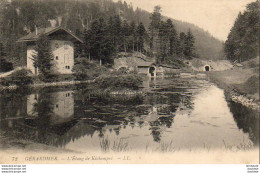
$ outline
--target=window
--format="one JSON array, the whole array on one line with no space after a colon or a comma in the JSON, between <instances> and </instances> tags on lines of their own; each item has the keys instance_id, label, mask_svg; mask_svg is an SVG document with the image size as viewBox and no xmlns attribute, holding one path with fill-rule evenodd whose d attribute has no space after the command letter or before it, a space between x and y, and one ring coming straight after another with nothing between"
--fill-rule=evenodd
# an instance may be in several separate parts
<instances>
[{"instance_id":1,"label":"window","mask_svg":"<svg viewBox=\"0 0 260 173\"><path fill-rule=\"evenodd\" d=\"M56 104L56 108L60 107L58 106L60 105Z\"/></svg>"},{"instance_id":2,"label":"window","mask_svg":"<svg viewBox=\"0 0 260 173\"><path fill-rule=\"evenodd\" d=\"M65 66L66 69L70 69L70 66Z\"/></svg>"},{"instance_id":3,"label":"window","mask_svg":"<svg viewBox=\"0 0 260 173\"><path fill-rule=\"evenodd\" d=\"M56 60L60 59L58 58L60 57L56 56Z\"/></svg>"},{"instance_id":4,"label":"window","mask_svg":"<svg viewBox=\"0 0 260 173\"><path fill-rule=\"evenodd\" d=\"M69 70L70 68L70 66L66 66L68 67Z\"/></svg>"}]
</instances>

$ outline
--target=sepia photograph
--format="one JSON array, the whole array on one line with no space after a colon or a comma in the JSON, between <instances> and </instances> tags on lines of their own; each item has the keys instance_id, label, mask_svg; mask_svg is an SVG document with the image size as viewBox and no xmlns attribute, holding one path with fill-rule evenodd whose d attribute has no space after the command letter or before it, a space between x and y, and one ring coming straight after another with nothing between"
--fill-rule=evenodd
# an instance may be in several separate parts
<instances>
[{"instance_id":1,"label":"sepia photograph","mask_svg":"<svg viewBox=\"0 0 260 173\"><path fill-rule=\"evenodd\" d=\"M22 171L25 164L253 164L259 164L259 47L260 5L259 0L0 0L0 164L24 164L16 169ZM10 168L2 166L2 171Z\"/></svg>"}]
</instances>

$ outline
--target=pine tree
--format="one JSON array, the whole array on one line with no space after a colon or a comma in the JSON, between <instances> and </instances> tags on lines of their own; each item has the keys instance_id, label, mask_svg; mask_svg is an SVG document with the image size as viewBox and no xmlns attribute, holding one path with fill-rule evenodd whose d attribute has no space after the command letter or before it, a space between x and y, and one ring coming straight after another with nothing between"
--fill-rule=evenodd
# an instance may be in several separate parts
<instances>
[{"instance_id":1,"label":"pine tree","mask_svg":"<svg viewBox=\"0 0 260 173\"><path fill-rule=\"evenodd\" d=\"M85 37L85 48L86 50L94 60L99 60L100 64L101 65L105 63L111 63L112 61L112 55L115 51L115 46L116 46L115 42L115 38L113 28L113 23L108 22L108 24L106 24L105 20L102 18L97 19L99 20L94 20L91 24L90 30L86 32Z\"/></svg>"},{"instance_id":2,"label":"pine tree","mask_svg":"<svg viewBox=\"0 0 260 173\"><path fill-rule=\"evenodd\" d=\"M91 59L91 45L90 41L91 37L91 34L90 30L85 30L84 33L84 46L83 44L84 54L87 58L88 56L89 62Z\"/></svg>"},{"instance_id":3,"label":"pine tree","mask_svg":"<svg viewBox=\"0 0 260 173\"><path fill-rule=\"evenodd\" d=\"M115 47L117 52L121 50L118 49L121 47L122 43L122 41L121 41L123 36L122 34L122 30L121 23L122 23L119 16L117 15L115 16L114 17L114 23L113 28L115 39Z\"/></svg>"},{"instance_id":4,"label":"pine tree","mask_svg":"<svg viewBox=\"0 0 260 173\"><path fill-rule=\"evenodd\" d=\"M177 36L179 35L177 35L176 42L176 51L175 49L176 53L176 56L180 58L181 57L183 56L182 43L181 39Z\"/></svg>"},{"instance_id":5,"label":"pine tree","mask_svg":"<svg viewBox=\"0 0 260 173\"><path fill-rule=\"evenodd\" d=\"M179 49L179 56L181 57L185 56L186 41L186 37L187 37L185 33L183 32L181 32L179 38L179 46L180 44Z\"/></svg>"},{"instance_id":6,"label":"pine tree","mask_svg":"<svg viewBox=\"0 0 260 173\"><path fill-rule=\"evenodd\" d=\"M125 53L128 49L128 43L130 34L129 29L130 31L130 27L127 21L125 20L124 20L122 28L123 42L124 51Z\"/></svg>"},{"instance_id":7,"label":"pine tree","mask_svg":"<svg viewBox=\"0 0 260 173\"><path fill-rule=\"evenodd\" d=\"M185 41L185 47L184 54L188 59L192 59L192 57L196 54L194 53L195 47L194 48L195 39L190 29L189 28Z\"/></svg>"},{"instance_id":8,"label":"pine tree","mask_svg":"<svg viewBox=\"0 0 260 173\"><path fill-rule=\"evenodd\" d=\"M142 52L144 47L144 43L146 35L146 30L142 22L140 23L139 24L137 28L137 41L138 39L137 48L138 46L137 50L139 49L140 52Z\"/></svg>"},{"instance_id":9,"label":"pine tree","mask_svg":"<svg viewBox=\"0 0 260 173\"><path fill-rule=\"evenodd\" d=\"M136 25L134 21L132 21L130 25L130 29L129 30L130 34L130 38L129 42L131 45L133 53L135 51L136 41L137 43L136 39L137 40L136 36L137 38L136 29Z\"/></svg>"},{"instance_id":10,"label":"pine tree","mask_svg":"<svg viewBox=\"0 0 260 173\"><path fill-rule=\"evenodd\" d=\"M2 43L0 43L0 72L5 72L9 71L13 69L13 67L12 63L6 61L6 57L7 55L4 47Z\"/></svg>"},{"instance_id":11,"label":"pine tree","mask_svg":"<svg viewBox=\"0 0 260 173\"><path fill-rule=\"evenodd\" d=\"M54 65L52 61L53 59L53 55L51 49L50 41L47 35L40 35L39 38L36 43L35 50L36 53L34 54L32 60L33 58L34 64L33 62L34 67L38 69L40 74L47 78L49 75L53 74L53 65Z\"/></svg>"},{"instance_id":12,"label":"pine tree","mask_svg":"<svg viewBox=\"0 0 260 173\"><path fill-rule=\"evenodd\" d=\"M228 38L225 44L224 48L225 54L227 58L228 59L232 61L237 61L241 62L259 56L259 18L260 17L259 12L259 0L256 1L251 3L247 5L247 9L246 10L243 14L240 12L228 36Z\"/></svg>"},{"instance_id":13,"label":"pine tree","mask_svg":"<svg viewBox=\"0 0 260 173\"><path fill-rule=\"evenodd\" d=\"M169 49L168 53L170 56L174 56L173 55L178 53L176 53L177 51L177 33L171 19L168 19L166 23L167 25L168 31L168 35L167 33L169 40Z\"/></svg>"},{"instance_id":14,"label":"pine tree","mask_svg":"<svg viewBox=\"0 0 260 173\"><path fill-rule=\"evenodd\" d=\"M151 20L148 30L149 28L150 34L150 49L153 51L154 50L156 35L158 35L158 31L160 27L161 21L161 7L159 6L155 6L154 9L153 13L151 15L150 20Z\"/></svg>"},{"instance_id":15,"label":"pine tree","mask_svg":"<svg viewBox=\"0 0 260 173\"><path fill-rule=\"evenodd\" d=\"M159 29L158 37L159 39L159 53L157 58L160 58L157 60L161 60L159 61L165 62L167 55L168 40L169 40L168 35L169 31L168 28L169 30L167 23L163 21L161 21Z\"/></svg>"}]
</instances>

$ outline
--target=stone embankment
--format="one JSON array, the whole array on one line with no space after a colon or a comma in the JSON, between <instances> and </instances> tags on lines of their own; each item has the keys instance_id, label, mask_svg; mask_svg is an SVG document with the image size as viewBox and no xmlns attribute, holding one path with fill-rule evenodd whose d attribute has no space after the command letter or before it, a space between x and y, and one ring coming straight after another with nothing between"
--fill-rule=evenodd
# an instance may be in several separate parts
<instances>
[{"instance_id":1,"label":"stone embankment","mask_svg":"<svg viewBox=\"0 0 260 173\"><path fill-rule=\"evenodd\" d=\"M259 111L260 109L259 101L258 103L256 102L254 102L254 100L238 93L233 91L233 92L230 93L230 98L233 102L240 103L242 105L252 109L253 110Z\"/></svg>"},{"instance_id":2,"label":"stone embankment","mask_svg":"<svg viewBox=\"0 0 260 173\"><path fill-rule=\"evenodd\" d=\"M118 95L122 96L126 95L129 96L133 96L140 95L144 94L144 92L140 90L124 90L120 91L111 91L109 94L112 96L120 96Z\"/></svg>"},{"instance_id":3,"label":"stone embankment","mask_svg":"<svg viewBox=\"0 0 260 173\"><path fill-rule=\"evenodd\" d=\"M231 70L219 72L211 72L207 73L208 77L209 77L210 81L214 83L226 91L228 98L237 103L239 103L245 106L254 110L260 111L259 108L260 108L259 95L259 82L258 77L255 77L256 74L251 70L247 69L233 69L235 70Z\"/></svg>"}]
</instances>

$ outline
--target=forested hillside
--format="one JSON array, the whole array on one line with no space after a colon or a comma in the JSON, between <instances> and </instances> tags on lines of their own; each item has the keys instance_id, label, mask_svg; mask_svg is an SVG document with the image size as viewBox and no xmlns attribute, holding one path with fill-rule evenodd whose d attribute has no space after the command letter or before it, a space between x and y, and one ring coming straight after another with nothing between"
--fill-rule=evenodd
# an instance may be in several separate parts
<instances>
[{"instance_id":1,"label":"forested hillside","mask_svg":"<svg viewBox=\"0 0 260 173\"><path fill-rule=\"evenodd\" d=\"M21 59L26 56L25 54L23 45L16 43L17 39L35 30L35 27L47 27L60 25L70 30L83 39L86 37L86 30L89 30L94 21L101 18L105 21L109 21L117 15L122 21L126 20L130 24L131 22L137 25L142 24L146 30L148 30L151 20L150 21L151 14L138 8L134 10L131 5L121 1L115 3L110 0L80 0L76 1L70 0L11 0L1 0L0 9L0 28L1 50L1 55L5 55L5 58L16 64L20 64L25 61ZM208 33L192 24L182 22L173 19L172 22L177 31L177 35L181 33L179 31L188 33L189 28L195 39L195 48L199 57L205 59L218 59L223 58L222 53L222 43L218 40L214 38ZM166 21L166 17L162 18ZM141 32L143 28L139 28Z\"/></svg>"},{"instance_id":2,"label":"forested hillside","mask_svg":"<svg viewBox=\"0 0 260 173\"><path fill-rule=\"evenodd\" d=\"M259 24L260 26L259 19L259 8L260 8L259 4L259 0L256 0L258 1L248 4L245 12L243 13L239 13L234 25L229 33L227 41L225 43L225 53L227 58L232 61L238 61L240 62L248 60L255 58L260 55L259 54Z\"/></svg>"}]
</instances>

